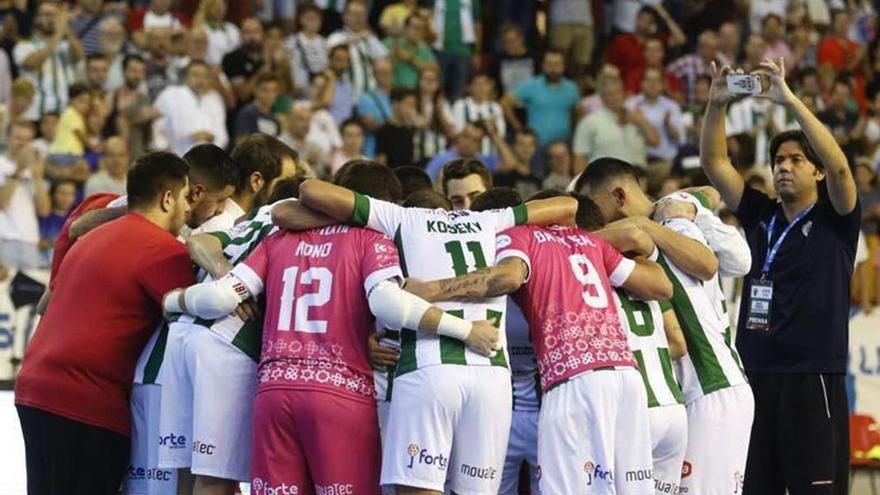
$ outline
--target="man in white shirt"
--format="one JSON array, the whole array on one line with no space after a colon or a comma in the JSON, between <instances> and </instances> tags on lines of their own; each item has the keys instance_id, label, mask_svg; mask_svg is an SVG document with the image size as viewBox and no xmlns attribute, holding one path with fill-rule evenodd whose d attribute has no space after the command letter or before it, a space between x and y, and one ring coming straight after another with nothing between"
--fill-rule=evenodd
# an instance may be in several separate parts
<instances>
[{"instance_id":1,"label":"man in white shirt","mask_svg":"<svg viewBox=\"0 0 880 495\"><path fill-rule=\"evenodd\" d=\"M21 71L22 76L33 83L37 91L35 98L25 115L26 120L36 121L45 113L61 113L66 107L68 91L68 82L74 81L74 64L82 58L84 53L83 48L75 33L69 29L69 16L66 6L55 2L40 2L34 22L32 39L19 41L13 51L14 61Z\"/></svg>"},{"instance_id":2,"label":"man in white shirt","mask_svg":"<svg viewBox=\"0 0 880 495\"><path fill-rule=\"evenodd\" d=\"M44 182L45 162L31 146L35 131L32 124L23 121L11 124L6 153L0 156L0 265L17 269L30 269L39 267L40 259L38 249L39 235L38 216L47 216L51 208L51 202Z\"/></svg>"},{"instance_id":3,"label":"man in white shirt","mask_svg":"<svg viewBox=\"0 0 880 495\"><path fill-rule=\"evenodd\" d=\"M641 85L642 92L628 100L625 106L630 111L637 109L641 111L647 121L657 130L660 140L659 145L647 147L646 152L648 161L672 162L678 151L678 147L684 143L685 135L680 104L662 94L664 83L662 70L655 68L647 68L643 73Z\"/></svg>"},{"instance_id":4,"label":"man in white shirt","mask_svg":"<svg viewBox=\"0 0 880 495\"><path fill-rule=\"evenodd\" d=\"M154 137L153 148L158 150L169 149L179 155L185 154L192 146L202 143L212 143L222 148L227 146L229 140L226 125L226 114L225 103L217 91L211 88L211 70L205 62L193 61L187 67L184 73L184 85L167 87L158 95L155 106L163 116L154 122Z\"/></svg>"},{"instance_id":5,"label":"man in white shirt","mask_svg":"<svg viewBox=\"0 0 880 495\"><path fill-rule=\"evenodd\" d=\"M126 181L129 162L129 150L126 142L121 136L112 136L105 142L100 164L101 169L90 177L85 184L85 197L100 192L107 192L122 195L126 194Z\"/></svg>"},{"instance_id":6,"label":"man in white shirt","mask_svg":"<svg viewBox=\"0 0 880 495\"><path fill-rule=\"evenodd\" d=\"M344 28L336 31L329 36L327 42L329 48L339 45L348 45L351 55L351 65L349 71L353 87L354 102L357 102L364 93L376 88L376 82L373 72L373 63L377 60L389 56L388 50L376 35L371 32L367 23L367 8L363 0L352 0L347 3L343 15Z\"/></svg>"}]
</instances>

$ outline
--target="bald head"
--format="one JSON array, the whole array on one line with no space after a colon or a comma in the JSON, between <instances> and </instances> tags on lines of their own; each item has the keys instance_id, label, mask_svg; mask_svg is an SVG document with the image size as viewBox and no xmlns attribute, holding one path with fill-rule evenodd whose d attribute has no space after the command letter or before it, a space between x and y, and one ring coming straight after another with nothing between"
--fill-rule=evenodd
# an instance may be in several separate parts
<instances>
[{"instance_id":1,"label":"bald head","mask_svg":"<svg viewBox=\"0 0 880 495\"><path fill-rule=\"evenodd\" d=\"M700 57L707 63L715 59L718 47L718 38L715 32L708 29L699 35L697 51Z\"/></svg>"}]
</instances>

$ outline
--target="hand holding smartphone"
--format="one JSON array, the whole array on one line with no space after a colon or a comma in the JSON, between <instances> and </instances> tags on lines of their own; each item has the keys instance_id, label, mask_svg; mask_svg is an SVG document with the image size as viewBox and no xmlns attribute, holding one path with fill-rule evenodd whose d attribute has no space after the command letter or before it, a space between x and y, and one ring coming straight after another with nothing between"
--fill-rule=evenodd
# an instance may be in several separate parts
<instances>
[{"instance_id":1,"label":"hand holding smartphone","mask_svg":"<svg viewBox=\"0 0 880 495\"><path fill-rule=\"evenodd\" d=\"M735 94L746 94L753 95L760 94L762 90L761 76L756 74L742 74L738 75L727 75L726 78L727 88L728 92Z\"/></svg>"}]
</instances>

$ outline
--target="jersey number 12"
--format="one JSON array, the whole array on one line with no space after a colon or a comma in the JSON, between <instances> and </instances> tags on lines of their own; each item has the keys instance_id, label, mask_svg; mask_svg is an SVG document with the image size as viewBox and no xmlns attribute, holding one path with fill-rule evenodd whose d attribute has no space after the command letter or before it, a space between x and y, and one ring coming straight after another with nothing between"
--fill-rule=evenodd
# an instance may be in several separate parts
<instances>
[{"instance_id":1,"label":"jersey number 12","mask_svg":"<svg viewBox=\"0 0 880 495\"><path fill-rule=\"evenodd\" d=\"M309 320L308 315L310 308L322 306L329 301L332 289L333 275L326 267L313 267L306 270L297 278L299 274L299 267L290 267L284 270L282 279L284 284L281 299L278 327L279 331L289 331L293 322L294 331L309 333L327 333L327 320ZM298 299L294 296L297 283L304 285L315 285L317 291L301 295Z\"/></svg>"}]
</instances>

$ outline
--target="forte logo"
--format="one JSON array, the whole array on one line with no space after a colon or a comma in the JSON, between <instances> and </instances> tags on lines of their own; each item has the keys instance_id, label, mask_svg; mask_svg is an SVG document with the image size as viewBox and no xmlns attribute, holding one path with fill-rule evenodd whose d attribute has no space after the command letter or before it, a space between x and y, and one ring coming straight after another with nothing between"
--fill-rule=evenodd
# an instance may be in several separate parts
<instances>
[{"instance_id":1,"label":"forte logo","mask_svg":"<svg viewBox=\"0 0 880 495\"><path fill-rule=\"evenodd\" d=\"M300 491L297 485L282 483L271 485L266 482L261 478L252 479L251 486L252 495L299 495Z\"/></svg>"},{"instance_id":2,"label":"forte logo","mask_svg":"<svg viewBox=\"0 0 880 495\"><path fill-rule=\"evenodd\" d=\"M186 448L187 441L185 436L181 435L177 435L172 432L164 436L160 436L159 441L159 445L167 447L173 449L179 449Z\"/></svg>"},{"instance_id":3,"label":"forte logo","mask_svg":"<svg viewBox=\"0 0 880 495\"><path fill-rule=\"evenodd\" d=\"M444 457L442 454L432 455L425 449L420 449L418 444L413 443L408 446L406 452L410 459L406 467L412 469L416 463L431 466L436 466L438 470L442 470L446 469L448 462L448 458Z\"/></svg>"},{"instance_id":4,"label":"forte logo","mask_svg":"<svg viewBox=\"0 0 880 495\"><path fill-rule=\"evenodd\" d=\"M587 485L591 485L596 481L613 482L614 480L613 474L611 469L605 468L599 464L595 464L588 460L584 465L584 470L587 475Z\"/></svg>"}]
</instances>

